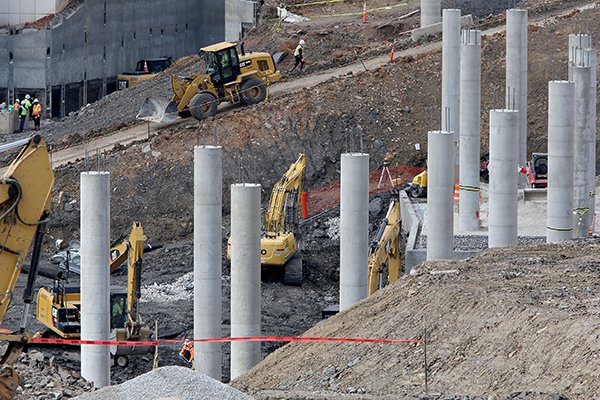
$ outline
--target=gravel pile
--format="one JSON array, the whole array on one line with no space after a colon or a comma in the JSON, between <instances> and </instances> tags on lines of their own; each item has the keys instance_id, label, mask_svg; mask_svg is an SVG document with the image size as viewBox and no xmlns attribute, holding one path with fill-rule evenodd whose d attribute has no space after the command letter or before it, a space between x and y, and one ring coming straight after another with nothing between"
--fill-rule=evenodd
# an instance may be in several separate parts
<instances>
[{"instance_id":1,"label":"gravel pile","mask_svg":"<svg viewBox=\"0 0 600 400\"><path fill-rule=\"evenodd\" d=\"M166 283L160 284L156 283L142 287L142 293L141 302L163 302L181 300L191 300L193 296L193 272L189 272L182 276L181 276L171 283Z\"/></svg>"},{"instance_id":2,"label":"gravel pile","mask_svg":"<svg viewBox=\"0 0 600 400\"><path fill-rule=\"evenodd\" d=\"M166 399L189 400L253 400L251 397L229 386L195 371L189 368L171 366L159 368L119 385L107 387L91 393L87 393L76 398L82 400L104 400L108 399L137 400Z\"/></svg>"},{"instance_id":3,"label":"gravel pile","mask_svg":"<svg viewBox=\"0 0 600 400\"><path fill-rule=\"evenodd\" d=\"M488 248L488 237L483 235L454 235L454 251L466 251L483 250ZM529 245L546 244L546 237L542 236L518 236L517 241L517 245ZM427 247L427 235L421 235L417 248L423 249Z\"/></svg>"}]
</instances>

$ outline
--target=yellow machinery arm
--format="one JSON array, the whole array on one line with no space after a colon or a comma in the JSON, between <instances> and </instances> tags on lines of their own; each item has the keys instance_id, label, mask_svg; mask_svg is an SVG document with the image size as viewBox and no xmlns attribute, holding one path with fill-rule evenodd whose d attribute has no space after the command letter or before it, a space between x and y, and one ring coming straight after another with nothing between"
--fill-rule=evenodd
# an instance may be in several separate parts
<instances>
[{"instance_id":1,"label":"yellow machinery arm","mask_svg":"<svg viewBox=\"0 0 600 400\"><path fill-rule=\"evenodd\" d=\"M264 232L267 237L275 237L280 234L286 232L293 231L298 223L298 205L302 189L302 181L306 167L306 160L305 155L301 153L296 162L292 164L286 172L273 188L268 208L265 213L264 226Z\"/></svg>"},{"instance_id":2,"label":"yellow machinery arm","mask_svg":"<svg viewBox=\"0 0 600 400\"><path fill-rule=\"evenodd\" d=\"M145 239L143 229L139 222L134 222L127 239L121 238L111 246L110 273L114 273L126 260L128 265L127 306L128 321L127 328L127 337L137 336L142 323L139 313L139 300L141 297L141 277Z\"/></svg>"},{"instance_id":3,"label":"yellow machinery arm","mask_svg":"<svg viewBox=\"0 0 600 400\"><path fill-rule=\"evenodd\" d=\"M399 251L400 217L400 208L398 200L392 200L385 218L382 223L376 237L371 243L369 251L368 266L368 294L371 295L383 286L383 282L382 275L387 264L388 272L388 282L392 283L398 280L401 269L401 259Z\"/></svg>"}]
</instances>

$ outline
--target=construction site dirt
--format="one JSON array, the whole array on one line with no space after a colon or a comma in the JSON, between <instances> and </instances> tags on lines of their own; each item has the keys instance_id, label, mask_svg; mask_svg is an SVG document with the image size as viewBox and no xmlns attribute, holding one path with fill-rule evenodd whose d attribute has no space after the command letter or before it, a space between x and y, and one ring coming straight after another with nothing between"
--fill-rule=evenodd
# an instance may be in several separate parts
<instances>
[{"instance_id":1,"label":"construction site dirt","mask_svg":"<svg viewBox=\"0 0 600 400\"><path fill-rule=\"evenodd\" d=\"M273 276L263 276L262 332L267 335L300 335L321 321L321 309L337 302L339 287L339 218L337 191L341 152L362 151L370 154L372 186L376 186L385 154L392 154L393 175L407 181L426 165L427 131L440 128L441 52L435 50L396 59L394 63L312 84L317 73L388 54L395 40L397 52L415 45L399 34L417 26L418 16L399 18L411 12L417 2L410 0L407 5L371 14L365 28L359 16L319 18L272 32L274 1L266 1L262 23L245 38L247 50L291 51L299 38L307 38L307 70L300 76L285 77L283 82L311 88L285 91L273 95L268 102L248 108L233 107L203 122L188 119L163 129L152 128L149 139L115 147L96 157L94 139L136 124L135 115L147 95L169 96L169 74L194 72L200 62L197 57L127 91L113 94L62 120L43 125L43 133L56 148L66 149L77 143L88 143L89 157L57 169L50 234L45 247L48 254L52 251L52 238L79 239L79 172L101 167L111 172L111 228L114 239L136 220L141 222L149 239L165 243L165 248L145 255L141 312L146 323L158 322L159 337L181 339L192 336L193 145L218 143L223 146L223 245L229 235L229 186L237 182L257 182L262 185L264 205L273 185L301 151L307 154L308 162L304 184L309 193L310 220L303 224L305 275L303 287L284 286ZM429 264L346 312L316 326L305 335L420 339L425 325L431 344L428 348L429 394L424 386L423 345L294 344L278 351L233 385L259 399L505 398L551 399L599 397L600 392L593 375L597 363L595 337L598 242L586 241L555 246L489 251L471 261ZM547 80L566 77L567 34L582 31L600 38L597 7L568 13L561 10L590 2L525 1L533 22L529 29L529 151L546 150ZM56 391L66 399L89 389L77 375L80 357L76 348L36 348L37 353L23 355L22 376L34 380L51 372L58 377L38 387L23 381L20 399L51 398ZM504 106L504 32L483 39L482 146L487 149L487 110ZM514 1L453 2L447 4L475 14L482 29L501 26L505 15L497 15ZM116 384L151 370L153 354L132 359L128 367L113 367L112 378ZM385 214L390 195L388 186L370 198L370 238ZM359 12L354 1L317 5L302 10L305 16ZM229 336L229 262L223 258L223 336ZM159 365L185 365L176 344L159 347ZM19 326L21 282L3 326ZM224 345L223 378L229 380L228 345ZM283 344L263 343L263 355L270 354ZM125 285L125 270L113 275L113 284ZM31 314L31 330L44 329ZM51 279L41 277L40 285L51 285ZM289 58L280 66L285 72L290 67ZM373 7L390 3L372 1Z\"/></svg>"}]
</instances>

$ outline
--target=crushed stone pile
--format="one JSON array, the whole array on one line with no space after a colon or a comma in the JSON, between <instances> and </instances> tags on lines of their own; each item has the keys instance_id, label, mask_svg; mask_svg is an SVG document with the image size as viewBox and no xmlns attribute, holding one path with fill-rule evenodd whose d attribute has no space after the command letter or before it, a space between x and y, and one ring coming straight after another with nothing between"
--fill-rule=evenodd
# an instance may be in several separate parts
<instances>
[{"instance_id":1,"label":"crushed stone pile","mask_svg":"<svg viewBox=\"0 0 600 400\"><path fill-rule=\"evenodd\" d=\"M164 302L182 300L191 300L193 296L193 272L189 272L177 278L174 282L158 284L157 282L142 287L142 293L141 302Z\"/></svg>"},{"instance_id":2,"label":"crushed stone pile","mask_svg":"<svg viewBox=\"0 0 600 400\"><path fill-rule=\"evenodd\" d=\"M253 400L251 397L231 387L189 368L171 366L156 369L131 380L118 385L106 387L91 393L87 393L76 398L82 400L103 400L107 399L124 400L174 399L179 400Z\"/></svg>"},{"instance_id":3,"label":"crushed stone pile","mask_svg":"<svg viewBox=\"0 0 600 400\"><path fill-rule=\"evenodd\" d=\"M558 244L487 250L468 260L425 263L392 285L363 300L351 308L317 325L304 334L311 337L338 337L423 339L423 325L427 327L427 365L429 377L429 392L452 396L478 396L497 399L520 398L534 399L600 398L600 383L597 378L600 362L598 335L600 328L600 239L585 239ZM253 395L258 399L345 399L357 394L363 399L413 399L425 395L424 346L418 344L293 343L276 350L247 374L233 381L233 386Z\"/></svg>"}]
</instances>

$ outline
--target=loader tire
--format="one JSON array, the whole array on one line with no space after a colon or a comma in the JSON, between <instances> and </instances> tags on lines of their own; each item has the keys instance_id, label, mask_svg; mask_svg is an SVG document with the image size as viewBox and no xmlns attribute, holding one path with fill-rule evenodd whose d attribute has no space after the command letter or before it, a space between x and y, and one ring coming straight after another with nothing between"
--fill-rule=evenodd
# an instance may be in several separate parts
<instances>
[{"instance_id":1,"label":"loader tire","mask_svg":"<svg viewBox=\"0 0 600 400\"><path fill-rule=\"evenodd\" d=\"M203 92L195 95L191 100L189 104L189 110L194 118L198 120L202 120L212 116L216 114L217 110L217 100L213 95L209 93Z\"/></svg>"},{"instance_id":2,"label":"loader tire","mask_svg":"<svg viewBox=\"0 0 600 400\"><path fill-rule=\"evenodd\" d=\"M264 83L259 80L255 78L250 78L241 84L240 88L241 94L241 98L244 103L250 105L257 104L265 100L267 95L267 91Z\"/></svg>"}]
</instances>

